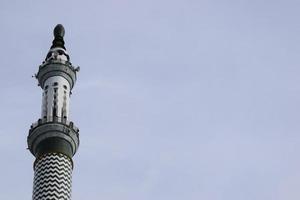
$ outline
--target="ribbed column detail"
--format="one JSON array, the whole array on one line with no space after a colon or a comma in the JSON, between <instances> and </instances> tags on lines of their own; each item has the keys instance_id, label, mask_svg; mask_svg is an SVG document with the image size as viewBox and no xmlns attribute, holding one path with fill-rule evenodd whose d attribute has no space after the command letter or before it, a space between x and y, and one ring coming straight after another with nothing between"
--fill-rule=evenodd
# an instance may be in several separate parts
<instances>
[{"instance_id":1,"label":"ribbed column detail","mask_svg":"<svg viewBox=\"0 0 300 200\"><path fill-rule=\"evenodd\" d=\"M72 166L72 162L70 158L62 154L58 153L48 153L39 158L35 161L34 172L33 200L70 200L71 198Z\"/></svg>"}]
</instances>

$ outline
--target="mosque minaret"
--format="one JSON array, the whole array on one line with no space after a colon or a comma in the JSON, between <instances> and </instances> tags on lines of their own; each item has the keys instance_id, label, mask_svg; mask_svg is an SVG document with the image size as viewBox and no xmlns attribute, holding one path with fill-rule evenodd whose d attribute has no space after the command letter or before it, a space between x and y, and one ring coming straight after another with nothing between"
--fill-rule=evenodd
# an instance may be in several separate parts
<instances>
[{"instance_id":1,"label":"mosque minaret","mask_svg":"<svg viewBox=\"0 0 300 200\"><path fill-rule=\"evenodd\" d=\"M43 92L42 95L41 118L35 123L31 125L27 141L29 150L35 157L34 167L33 200L71 200L71 194L72 176L73 164L72 158L75 154L79 145L79 129L69 119L70 106L69 105L71 92L76 82L76 74L80 68L75 68L70 61L70 58L64 45L64 40L65 28L59 23L54 29L54 39L45 60L39 67L38 73L35 76Z\"/></svg>"}]
</instances>

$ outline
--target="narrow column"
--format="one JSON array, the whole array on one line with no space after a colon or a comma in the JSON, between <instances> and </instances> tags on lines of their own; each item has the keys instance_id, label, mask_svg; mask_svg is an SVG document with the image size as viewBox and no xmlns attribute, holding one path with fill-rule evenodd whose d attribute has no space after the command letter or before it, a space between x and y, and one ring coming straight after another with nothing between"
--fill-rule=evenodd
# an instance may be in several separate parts
<instances>
[{"instance_id":1,"label":"narrow column","mask_svg":"<svg viewBox=\"0 0 300 200\"><path fill-rule=\"evenodd\" d=\"M75 127L73 122L69 121L69 102L72 89L76 81L76 74L79 68L74 68L71 63L69 56L64 45L64 38L65 31L63 26L59 24L54 28L54 40L44 62L39 66L39 70L35 77L38 79L39 85L43 89L42 98L41 118L36 123L32 124L27 138L28 148L35 157L34 168L33 200L71 200L71 188L73 163L72 158L75 154L79 145L79 129Z\"/></svg>"}]
</instances>

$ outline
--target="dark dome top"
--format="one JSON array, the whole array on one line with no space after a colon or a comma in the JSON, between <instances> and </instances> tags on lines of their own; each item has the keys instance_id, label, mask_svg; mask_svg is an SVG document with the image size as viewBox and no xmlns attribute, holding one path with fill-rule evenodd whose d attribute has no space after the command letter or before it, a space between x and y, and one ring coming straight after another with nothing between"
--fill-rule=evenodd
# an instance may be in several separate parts
<instances>
[{"instance_id":1,"label":"dark dome top","mask_svg":"<svg viewBox=\"0 0 300 200\"><path fill-rule=\"evenodd\" d=\"M58 47L62 48L66 50L66 48L64 46L65 42L64 44L64 38L63 38L65 34L65 30L63 26L64 25L58 24L54 29L53 33L54 35L54 39L52 43L51 49L54 48Z\"/></svg>"},{"instance_id":2,"label":"dark dome top","mask_svg":"<svg viewBox=\"0 0 300 200\"><path fill-rule=\"evenodd\" d=\"M53 34L54 32L54 37L64 37L65 33L65 30L62 24L58 24L54 29Z\"/></svg>"}]
</instances>

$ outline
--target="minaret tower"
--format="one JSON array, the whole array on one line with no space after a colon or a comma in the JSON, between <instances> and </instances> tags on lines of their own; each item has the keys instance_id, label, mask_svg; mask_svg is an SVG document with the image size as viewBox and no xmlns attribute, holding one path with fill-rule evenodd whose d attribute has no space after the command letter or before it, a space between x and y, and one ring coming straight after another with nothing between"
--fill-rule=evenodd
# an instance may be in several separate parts
<instances>
[{"instance_id":1,"label":"minaret tower","mask_svg":"<svg viewBox=\"0 0 300 200\"><path fill-rule=\"evenodd\" d=\"M43 91L42 98L41 118L31 126L27 140L29 150L35 156L34 169L33 200L71 200L71 183L73 164L72 158L78 149L79 143L79 129L74 126L73 122L69 121L69 102L72 89L76 81L76 73L80 70L72 65L68 54L64 45L64 38L65 31L63 25L59 24L54 28L54 40L44 62L39 66L39 70L36 77Z\"/></svg>"}]
</instances>

